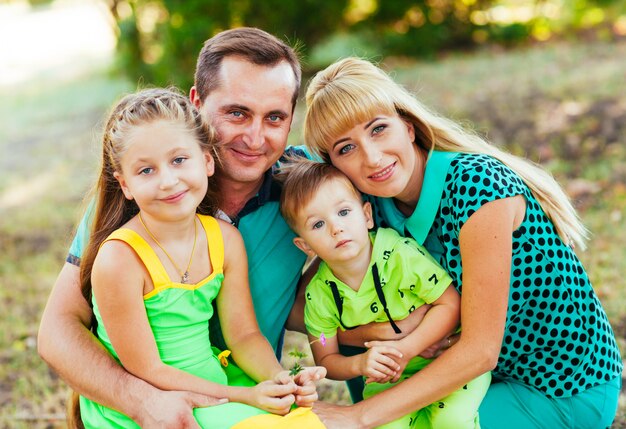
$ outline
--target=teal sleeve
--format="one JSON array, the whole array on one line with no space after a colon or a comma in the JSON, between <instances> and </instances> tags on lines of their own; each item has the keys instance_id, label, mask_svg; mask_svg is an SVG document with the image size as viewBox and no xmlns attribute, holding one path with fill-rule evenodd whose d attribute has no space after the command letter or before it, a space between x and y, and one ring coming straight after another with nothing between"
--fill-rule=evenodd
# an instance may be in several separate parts
<instances>
[{"instance_id":1,"label":"teal sleeve","mask_svg":"<svg viewBox=\"0 0 626 429\"><path fill-rule=\"evenodd\" d=\"M89 233L93 214L95 205L95 201L93 199L89 204L77 228L76 233L70 247L66 261L74 265L79 266L80 264L80 259L86 247L89 240Z\"/></svg>"}]
</instances>

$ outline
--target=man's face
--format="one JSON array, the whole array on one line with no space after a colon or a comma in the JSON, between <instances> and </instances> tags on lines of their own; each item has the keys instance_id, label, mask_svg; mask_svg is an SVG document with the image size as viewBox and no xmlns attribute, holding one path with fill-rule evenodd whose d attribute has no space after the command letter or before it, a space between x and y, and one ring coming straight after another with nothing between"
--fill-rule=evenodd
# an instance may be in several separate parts
<instances>
[{"instance_id":1,"label":"man's face","mask_svg":"<svg viewBox=\"0 0 626 429\"><path fill-rule=\"evenodd\" d=\"M274 66L263 66L254 64L240 57L232 56L223 59L220 71L220 83L203 101L193 100L206 120L210 121L218 132L220 143L218 151L221 163L220 172L220 179L242 184L259 182L265 173L278 159L284 153L292 120L292 98L296 84L293 70L287 62L282 62Z\"/></svg>"}]
</instances>

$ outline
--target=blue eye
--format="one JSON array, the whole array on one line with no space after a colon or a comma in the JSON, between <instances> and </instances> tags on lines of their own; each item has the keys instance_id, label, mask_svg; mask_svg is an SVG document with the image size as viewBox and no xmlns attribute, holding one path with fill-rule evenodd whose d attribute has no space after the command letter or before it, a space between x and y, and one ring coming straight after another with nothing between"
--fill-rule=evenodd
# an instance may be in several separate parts
<instances>
[{"instance_id":1,"label":"blue eye","mask_svg":"<svg viewBox=\"0 0 626 429\"><path fill-rule=\"evenodd\" d=\"M339 150L339 154L342 155L343 155L349 152L354 149L355 146L352 144L346 144L346 145L340 148Z\"/></svg>"},{"instance_id":2,"label":"blue eye","mask_svg":"<svg viewBox=\"0 0 626 429\"><path fill-rule=\"evenodd\" d=\"M322 221L318 221L313 224L312 229L317 229L321 228L324 224L324 222Z\"/></svg>"},{"instance_id":3,"label":"blue eye","mask_svg":"<svg viewBox=\"0 0 626 429\"><path fill-rule=\"evenodd\" d=\"M239 119L243 118L244 117L244 113L241 111L235 110L237 111L232 111L228 113L234 117L234 118Z\"/></svg>"},{"instance_id":4,"label":"blue eye","mask_svg":"<svg viewBox=\"0 0 626 429\"><path fill-rule=\"evenodd\" d=\"M268 120L269 118L270 122L277 122L281 120L281 116L277 115L269 115Z\"/></svg>"},{"instance_id":5,"label":"blue eye","mask_svg":"<svg viewBox=\"0 0 626 429\"><path fill-rule=\"evenodd\" d=\"M348 215L350 213L350 209L343 209L339 211L338 214L340 217L344 217Z\"/></svg>"},{"instance_id":6,"label":"blue eye","mask_svg":"<svg viewBox=\"0 0 626 429\"><path fill-rule=\"evenodd\" d=\"M382 132L387 127L384 125L378 125L372 129L372 134L378 134Z\"/></svg>"},{"instance_id":7,"label":"blue eye","mask_svg":"<svg viewBox=\"0 0 626 429\"><path fill-rule=\"evenodd\" d=\"M173 164L181 164L187 159L184 157L178 157L173 160Z\"/></svg>"},{"instance_id":8,"label":"blue eye","mask_svg":"<svg viewBox=\"0 0 626 429\"><path fill-rule=\"evenodd\" d=\"M150 174L153 170L153 168L147 167L142 169L139 172L140 175L145 175Z\"/></svg>"}]
</instances>

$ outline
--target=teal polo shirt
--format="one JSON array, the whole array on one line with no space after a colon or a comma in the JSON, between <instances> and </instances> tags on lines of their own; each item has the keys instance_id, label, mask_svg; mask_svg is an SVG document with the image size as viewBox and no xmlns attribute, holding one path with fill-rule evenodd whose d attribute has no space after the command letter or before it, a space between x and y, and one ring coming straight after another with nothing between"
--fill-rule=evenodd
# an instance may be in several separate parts
<instances>
[{"instance_id":1,"label":"teal polo shirt","mask_svg":"<svg viewBox=\"0 0 626 429\"><path fill-rule=\"evenodd\" d=\"M273 177L272 170L265 173L263 184L256 196L250 199L242 210L232 221L242 235L248 258L249 280L253 304L260 329L279 357L286 320L295 300L297 285L307 256L293 245L295 235L284 220L279 210L280 186ZM92 210L91 206L82 218L69 251L67 262L79 266L80 258L88 242L90 217ZM221 349L226 348L216 314L210 321L210 332L213 345ZM299 151L294 155L302 155Z\"/></svg>"}]
</instances>

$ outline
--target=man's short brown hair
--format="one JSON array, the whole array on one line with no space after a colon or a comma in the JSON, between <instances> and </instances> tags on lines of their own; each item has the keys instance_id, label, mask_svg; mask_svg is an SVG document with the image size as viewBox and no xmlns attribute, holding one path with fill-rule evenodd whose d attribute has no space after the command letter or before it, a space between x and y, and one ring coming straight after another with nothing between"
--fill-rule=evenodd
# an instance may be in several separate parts
<instances>
[{"instance_id":1,"label":"man's short brown hair","mask_svg":"<svg viewBox=\"0 0 626 429\"><path fill-rule=\"evenodd\" d=\"M242 27L221 32L206 41L198 57L195 75L195 85L200 101L204 101L211 91L218 87L220 83L219 79L221 64L224 58L230 56L237 56L245 59L254 64L268 67L275 66L284 61L290 65L293 71L296 83L291 105L295 108L301 83L301 66L296 50L274 36L258 28Z\"/></svg>"}]
</instances>

